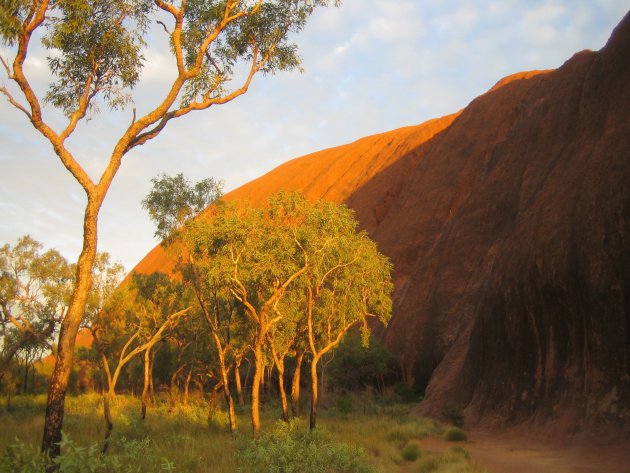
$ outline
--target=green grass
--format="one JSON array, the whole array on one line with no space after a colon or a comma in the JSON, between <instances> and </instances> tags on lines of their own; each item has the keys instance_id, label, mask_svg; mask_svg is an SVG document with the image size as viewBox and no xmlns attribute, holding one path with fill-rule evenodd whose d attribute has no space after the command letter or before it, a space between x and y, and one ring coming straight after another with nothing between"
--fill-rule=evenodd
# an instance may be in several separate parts
<instances>
[{"instance_id":1,"label":"green grass","mask_svg":"<svg viewBox=\"0 0 630 473\"><path fill-rule=\"evenodd\" d=\"M481 468L473 462L468 451L461 447L456 446L441 454L433 454L423 455L418 463L416 473L487 473L487 471Z\"/></svg>"},{"instance_id":2,"label":"green grass","mask_svg":"<svg viewBox=\"0 0 630 473\"><path fill-rule=\"evenodd\" d=\"M285 437L275 433L280 410L274 402L262 406L263 436L268 435L275 440L267 445L251 444L251 426L249 418L249 406L239 407L237 421L238 435L229 434L226 411L216 410L212 419L208 420L208 407L205 401L195 400L188 406L180 406L169 412L168 403L162 402L149 409L146 420L140 419L140 400L127 396L117 396L112 403L114 426L110 456L137 458L137 471L148 472L173 464L178 472L200 473L205 472L228 473L253 471L250 463L256 461L253 452L271 450L281 452ZM382 402L377 399L364 399L360 396L346 397L340 402L332 398L320 408L317 426L322 435L310 440L307 434L307 411L303 412L303 421L297 424L295 437L285 441L297 444L308 442L309 451L329 455L336 461L350 465L348 470L330 469L333 459L324 464L330 467L321 471L328 473L361 471L388 472L407 471L449 473L477 472L468 453L459 446L439 455L422 450L422 439L428 436L442 436L450 431L436 421L409 415L410 405ZM10 411L6 411L4 401L0 396L0 455L17 439L35 451L40 442L45 408L45 395L35 396L19 396L12 399ZM102 397L96 394L86 394L67 398L64 431L75 444L85 447L93 445L100 451L105 430L102 415ZM287 467L279 468L268 466L269 471L300 471ZM250 465L243 463L247 457ZM250 446L243 451L243 444ZM321 443L323 450L316 450Z\"/></svg>"},{"instance_id":3,"label":"green grass","mask_svg":"<svg viewBox=\"0 0 630 473\"><path fill-rule=\"evenodd\" d=\"M461 429L457 427L452 427L447 430L444 435L445 440L454 442L465 441L468 439L467 434Z\"/></svg>"}]
</instances>

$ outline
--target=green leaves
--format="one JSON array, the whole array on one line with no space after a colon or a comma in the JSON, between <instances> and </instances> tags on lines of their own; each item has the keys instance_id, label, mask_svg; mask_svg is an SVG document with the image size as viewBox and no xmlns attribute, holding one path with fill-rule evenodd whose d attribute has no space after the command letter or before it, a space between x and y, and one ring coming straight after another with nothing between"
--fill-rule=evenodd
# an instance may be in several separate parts
<instances>
[{"instance_id":1,"label":"green leaves","mask_svg":"<svg viewBox=\"0 0 630 473\"><path fill-rule=\"evenodd\" d=\"M204 179L194 184L181 173L173 177L162 174L151 180L153 186L150 192L142 202L142 206L148 211L150 217L156 225L155 236L167 243L171 242L176 232L181 229L184 223L199 213L222 196L222 183L211 178Z\"/></svg>"},{"instance_id":2,"label":"green leaves","mask_svg":"<svg viewBox=\"0 0 630 473\"><path fill-rule=\"evenodd\" d=\"M145 0L62 0L55 3L47 23L47 33L41 41L52 53L48 58L49 69L56 80L52 82L45 100L70 115L73 111L80 108L82 100L94 108L93 98L99 93L111 109L123 108L131 99L124 89L132 88L139 80L143 59L141 49L145 45L143 37L153 2Z\"/></svg>"},{"instance_id":3,"label":"green leaves","mask_svg":"<svg viewBox=\"0 0 630 473\"><path fill-rule=\"evenodd\" d=\"M0 0L0 36L1 34L3 44L13 46L18 36L23 31L22 24L28 11L28 7L30 3L26 0Z\"/></svg>"}]
</instances>

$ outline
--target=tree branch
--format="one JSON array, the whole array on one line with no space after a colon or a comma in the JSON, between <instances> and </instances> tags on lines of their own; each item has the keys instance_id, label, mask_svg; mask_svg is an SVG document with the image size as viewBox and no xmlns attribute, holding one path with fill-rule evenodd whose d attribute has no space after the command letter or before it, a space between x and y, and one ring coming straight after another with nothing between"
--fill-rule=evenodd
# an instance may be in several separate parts
<instances>
[{"instance_id":1,"label":"tree branch","mask_svg":"<svg viewBox=\"0 0 630 473\"><path fill-rule=\"evenodd\" d=\"M8 101L16 108L25 114L29 119L30 120L32 120L32 116L30 112L15 99L14 98L11 94L6 87L2 86L1 88L0 86L0 92L7 97Z\"/></svg>"}]
</instances>

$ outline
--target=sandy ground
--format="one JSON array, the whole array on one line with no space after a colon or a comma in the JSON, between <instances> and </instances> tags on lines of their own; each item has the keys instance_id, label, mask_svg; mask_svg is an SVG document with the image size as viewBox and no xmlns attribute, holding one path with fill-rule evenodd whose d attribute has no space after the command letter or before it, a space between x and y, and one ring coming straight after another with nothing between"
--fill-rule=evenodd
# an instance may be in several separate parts
<instances>
[{"instance_id":1,"label":"sandy ground","mask_svg":"<svg viewBox=\"0 0 630 473\"><path fill-rule=\"evenodd\" d=\"M498 435L486 432L471 432L468 441L458 443L470 452L473 460L491 473L630 473L630 439L613 446L575 445L568 444L560 446L547 444L534 439L516 435ZM442 452L455 444L439 438L428 438L421 441L421 449L436 452Z\"/></svg>"}]
</instances>

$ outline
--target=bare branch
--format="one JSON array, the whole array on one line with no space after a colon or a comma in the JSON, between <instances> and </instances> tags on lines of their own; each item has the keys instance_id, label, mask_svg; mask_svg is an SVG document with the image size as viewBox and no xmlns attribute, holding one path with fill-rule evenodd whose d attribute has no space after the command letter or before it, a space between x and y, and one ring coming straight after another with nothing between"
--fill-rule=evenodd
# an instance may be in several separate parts
<instances>
[{"instance_id":1,"label":"bare branch","mask_svg":"<svg viewBox=\"0 0 630 473\"><path fill-rule=\"evenodd\" d=\"M8 63L3 56L0 55L0 61L6 70L7 76L9 79L13 79L14 78L9 65Z\"/></svg>"},{"instance_id":2,"label":"bare branch","mask_svg":"<svg viewBox=\"0 0 630 473\"><path fill-rule=\"evenodd\" d=\"M11 94L6 87L2 86L1 88L0 86L0 92L7 97L8 101L16 108L21 111L31 120L32 116L30 112L15 99Z\"/></svg>"},{"instance_id":3,"label":"bare branch","mask_svg":"<svg viewBox=\"0 0 630 473\"><path fill-rule=\"evenodd\" d=\"M165 23L160 20L157 20L156 23L161 25L167 34L170 35L172 34L168 29Z\"/></svg>"}]
</instances>

